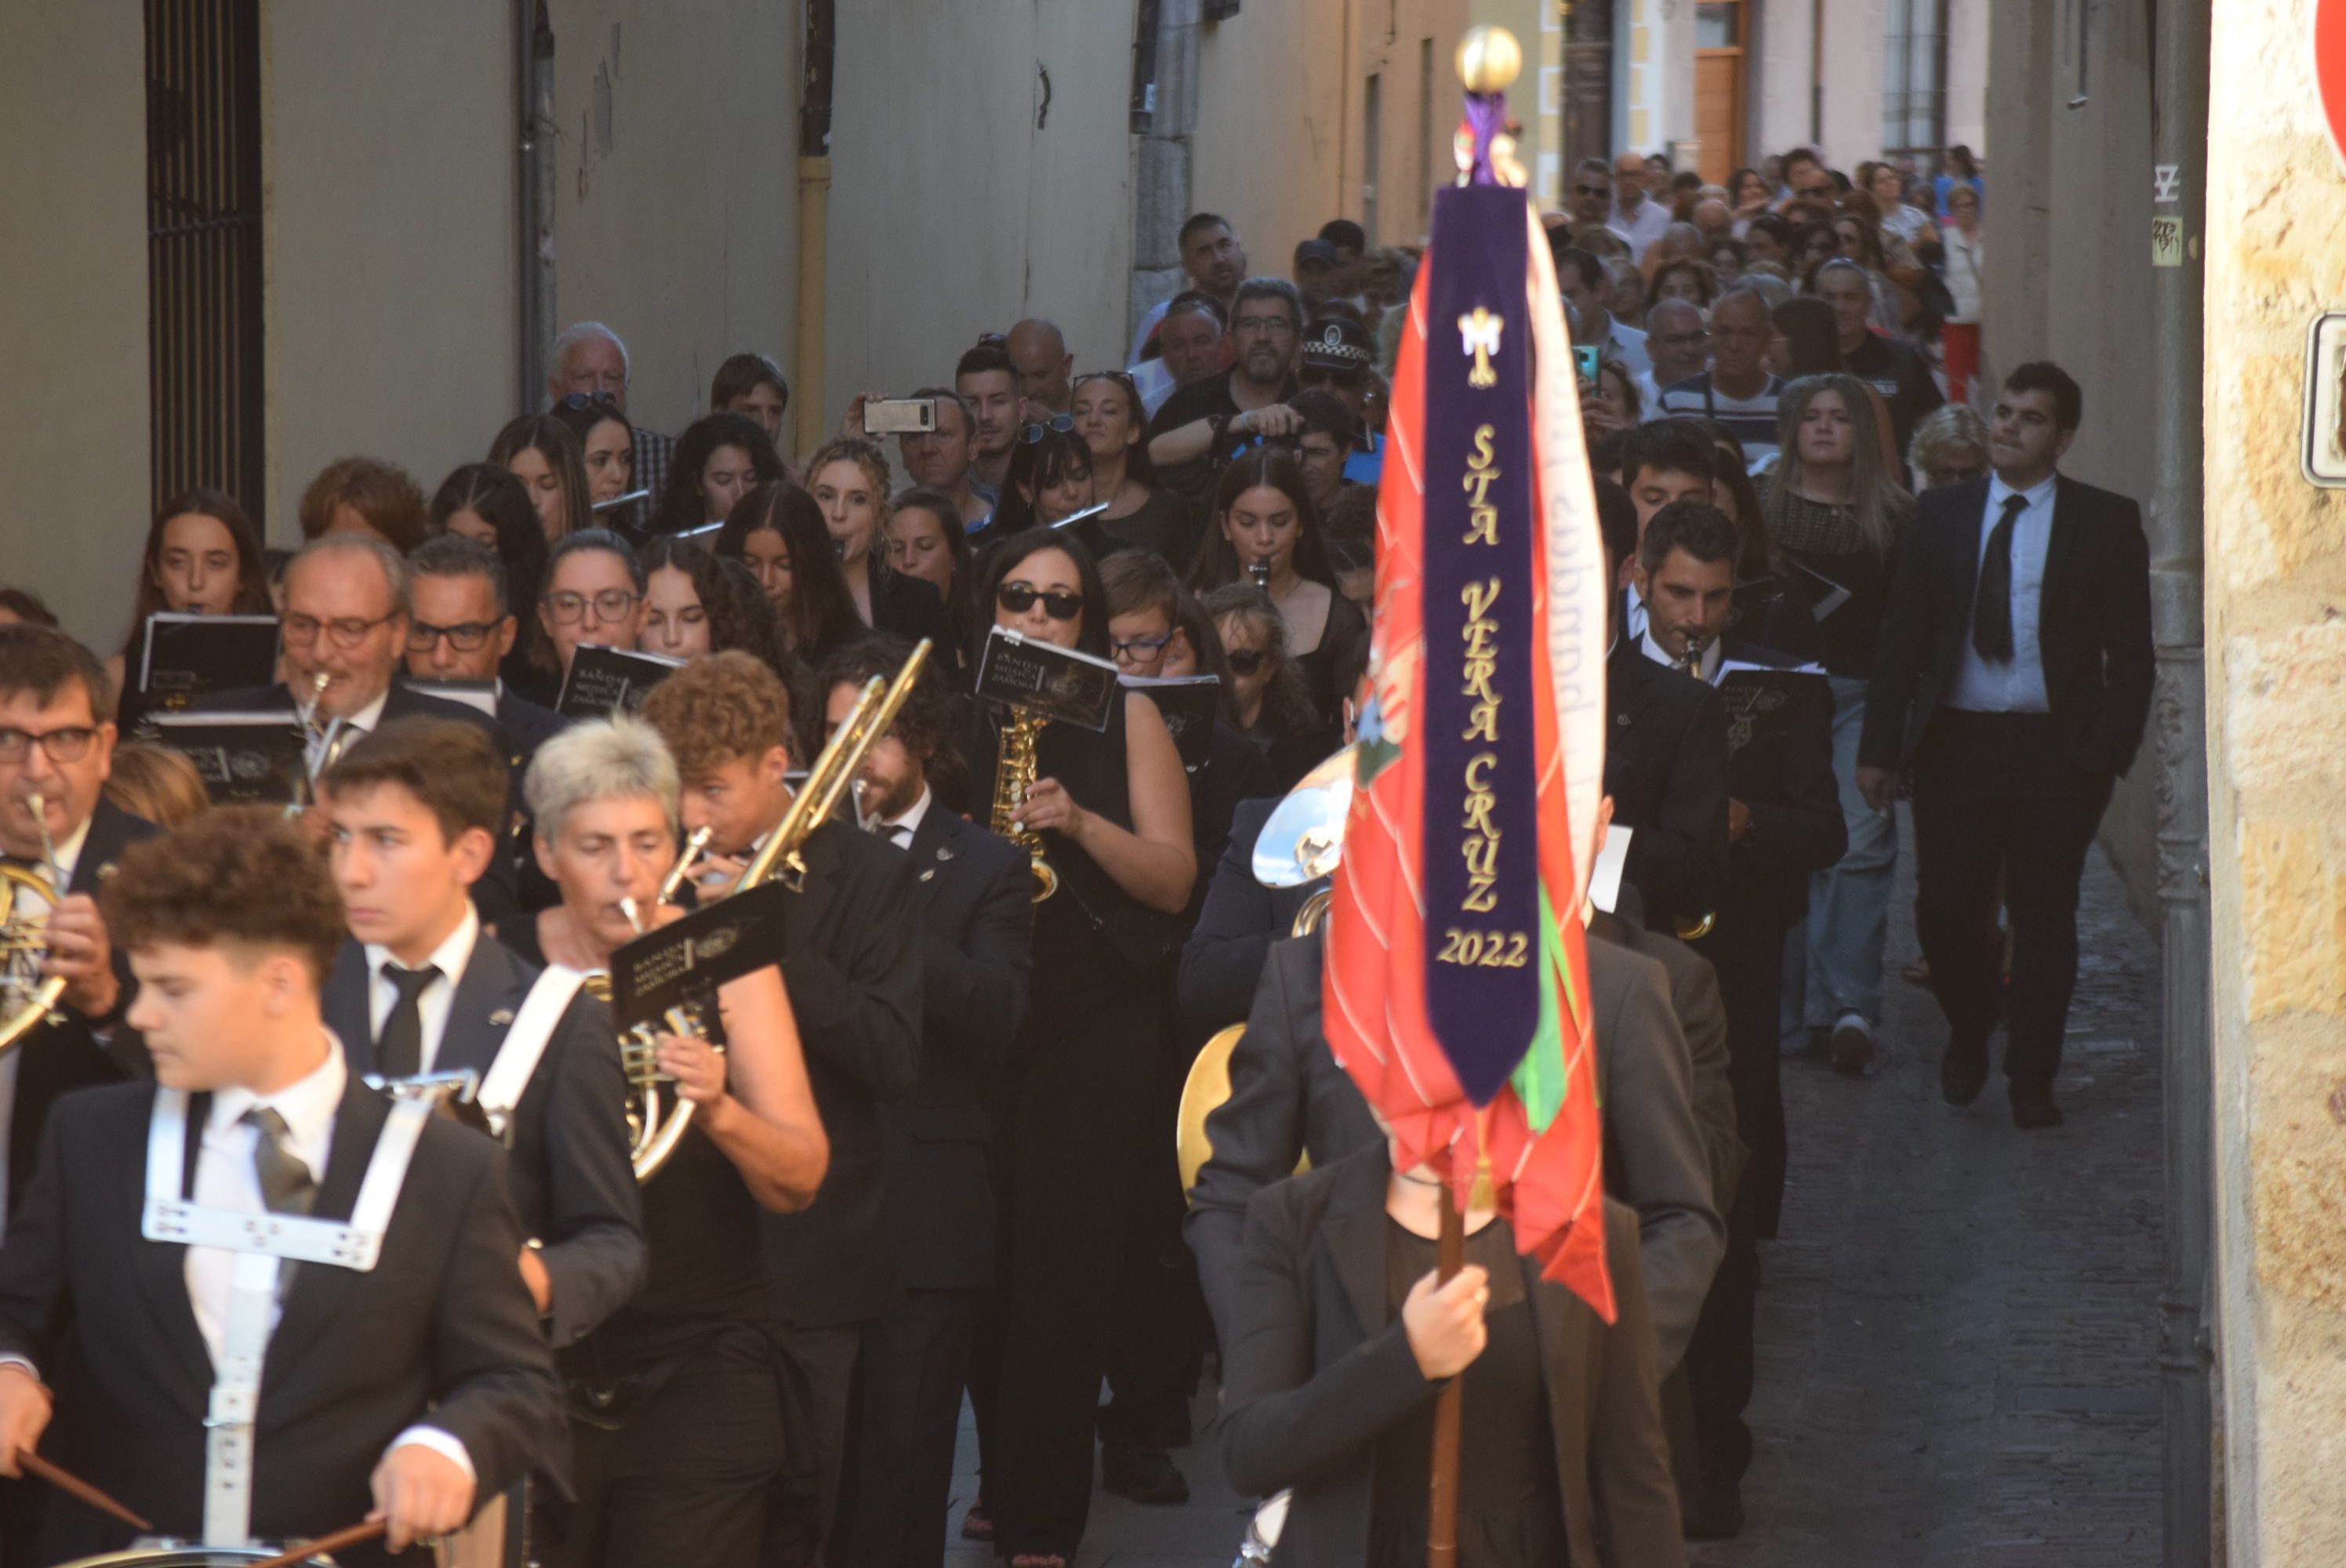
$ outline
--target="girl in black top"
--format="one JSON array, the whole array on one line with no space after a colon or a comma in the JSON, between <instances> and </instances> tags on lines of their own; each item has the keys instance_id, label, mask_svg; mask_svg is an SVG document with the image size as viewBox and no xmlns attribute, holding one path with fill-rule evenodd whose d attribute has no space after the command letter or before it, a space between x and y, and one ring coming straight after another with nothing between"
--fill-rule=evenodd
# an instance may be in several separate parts
<instances>
[{"instance_id":1,"label":"girl in black top","mask_svg":"<svg viewBox=\"0 0 2346 1568\"><path fill-rule=\"evenodd\" d=\"M1285 792L1333 748L1301 672L1287 651L1287 626L1266 595L1248 582L1225 584L1203 596L1200 607L1210 619L1227 673L1223 690L1227 718L1263 756L1277 794Z\"/></svg>"},{"instance_id":2,"label":"girl in black top","mask_svg":"<svg viewBox=\"0 0 2346 1568\"><path fill-rule=\"evenodd\" d=\"M783 464L761 425L746 414L719 412L693 422L678 439L665 489L648 526L651 534L684 533L724 521L742 496L756 487L785 480Z\"/></svg>"},{"instance_id":3,"label":"girl in black top","mask_svg":"<svg viewBox=\"0 0 2346 1568\"><path fill-rule=\"evenodd\" d=\"M809 667L817 664L864 631L818 506L803 489L788 482L760 486L740 498L716 537L713 554L743 564L778 613L784 652Z\"/></svg>"},{"instance_id":4,"label":"girl in black top","mask_svg":"<svg viewBox=\"0 0 2346 1568\"><path fill-rule=\"evenodd\" d=\"M1307 682L1329 750L1341 732L1344 672L1357 668L1357 646L1368 636L1368 621L1358 606L1338 591L1335 571L1297 463L1283 451L1259 449L1232 462L1217 486L1212 513L1214 521L1188 581L1198 592L1258 577L1286 624L1288 648Z\"/></svg>"},{"instance_id":5,"label":"girl in black top","mask_svg":"<svg viewBox=\"0 0 2346 1568\"><path fill-rule=\"evenodd\" d=\"M1092 463L1092 503L1106 503L1108 509L1100 519L1099 531L1124 547L1154 552L1180 572L1188 568L1198 544L1188 510L1173 494L1155 487L1146 448L1147 412L1132 377L1119 370L1079 376L1074 384L1071 411L1076 433L1084 441Z\"/></svg>"},{"instance_id":6,"label":"girl in black top","mask_svg":"<svg viewBox=\"0 0 2346 1568\"><path fill-rule=\"evenodd\" d=\"M1879 630L1894 572L1898 544L1912 506L1911 498L1883 461L1874 402L1865 384L1848 375L1802 377L1785 389L1779 406L1780 457L1761 511L1768 535L1786 559L1815 575L1804 586L1812 603L1822 604L1845 588L1848 599L1820 616L1823 661L1830 675L1853 680L1870 679Z\"/></svg>"},{"instance_id":7,"label":"girl in black top","mask_svg":"<svg viewBox=\"0 0 2346 1568\"><path fill-rule=\"evenodd\" d=\"M998 1553L1014 1563L1063 1565L1073 1561L1086 1519L1093 1481L1093 1433L1139 1150L1166 1131L1141 1124L1168 1033L1162 984L1196 874L1188 786L1178 754L1152 701L1139 693L1124 694L1102 735L1060 722L1045 727L1037 741L1038 768L1016 819L1040 833L1059 889L1036 908L1032 1011L1004 1069L1002 1279L972 1377L981 1420L984 1492ZM979 582L986 625L1106 657L1107 605L1092 556L1080 542L1035 529L997 545ZM974 713L964 748L973 769L972 817L987 822L995 800L999 718Z\"/></svg>"},{"instance_id":8,"label":"girl in black top","mask_svg":"<svg viewBox=\"0 0 2346 1568\"><path fill-rule=\"evenodd\" d=\"M942 647L949 636L942 596L931 583L897 575L890 565L882 524L892 488L890 463L877 444L859 437L836 439L817 451L807 465L807 489L821 511L860 619L869 627L914 642L925 637Z\"/></svg>"}]
</instances>

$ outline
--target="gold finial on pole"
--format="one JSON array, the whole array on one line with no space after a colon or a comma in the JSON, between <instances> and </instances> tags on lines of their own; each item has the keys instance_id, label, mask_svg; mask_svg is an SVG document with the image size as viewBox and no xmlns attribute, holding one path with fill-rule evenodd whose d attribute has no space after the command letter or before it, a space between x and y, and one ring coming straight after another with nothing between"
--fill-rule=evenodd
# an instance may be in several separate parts
<instances>
[{"instance_id":1,"label":"gold finial on pole","mask_svg":"<svg viewBox=\"0 0 2346 1568\"><path fill-rule=\"evenodd\" d=\"M1515 36L1505 27L1484 24L1469 27L1460 40L1454 60L1456 72L1467 91L1484 96L1504 92L1518 77L1522 65L1521 48Z\"/></svg>"}]
</instances>

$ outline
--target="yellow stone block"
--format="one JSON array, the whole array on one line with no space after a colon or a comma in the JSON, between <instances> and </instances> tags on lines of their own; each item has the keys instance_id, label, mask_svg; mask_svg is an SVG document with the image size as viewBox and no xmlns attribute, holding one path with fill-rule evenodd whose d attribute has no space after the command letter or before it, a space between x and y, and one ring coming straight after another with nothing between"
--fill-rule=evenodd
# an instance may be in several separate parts
<instances>
[{"instance_id":1,"label":"yellow stone block","mask_svg":"<svg viewBox=\"0 0 2346 1568\"><path fill-rule=\"evenodd\" d=\"M2245 820L2239 830L2244 945L2242 974L2245 1013L2251 1023L2295 1013L2346 1017L2346 881L2321 834L2298 827Z\"/></svg>"},{"instance_id":2,"label":"yellow stone block","mask_svg":"<svg viewBox=\"0 0 2346 1568\"><path fill-rule=\"evenodd\" d=\"M2346 796L2346 738L2341 738L2341 715L2346 715L2346 619L2322 621L2234 636L2227 642L2224 669L2227 701L2225 763L2237 788L2245 792L2273 792L2250 808L2270 807L2284 791L2300 799L2336 799Z\"/></svg>"}]
</instances>

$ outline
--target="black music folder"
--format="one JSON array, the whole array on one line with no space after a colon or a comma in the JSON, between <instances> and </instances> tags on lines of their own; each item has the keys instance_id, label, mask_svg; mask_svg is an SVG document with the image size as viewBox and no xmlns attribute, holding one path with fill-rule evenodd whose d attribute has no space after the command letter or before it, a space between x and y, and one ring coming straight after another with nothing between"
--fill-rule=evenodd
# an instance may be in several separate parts
<instances>
[{"instance_id":1,"label":"black music folder","mask_svg":"<svg viewBox=\"0 0 2346 1568\"><path fill-rule=\"evenodd\" d=\"M1220 711L1221 684L1218 677L1209 675L1180 677L1122 677L1122 686L1142 692L1155 703L1179 753L1186 772L1194 776L1209 764L1214 724Z\"/></svg>"},{"instance_id":2,"label":"black music folder","mask_svg":"<svg viewBox=\"0 0 2346 1568\"><path fill-rule=\"evenodd\" d=\"M1114 704L1122 696L1118 672L1113 662L1077 651L1034 640L997 626L989 635L975 679L975 697L1103 733L1108 727Z\"/></svg>"},{"instance_id":3,"label":"black music folder","mask_svg":"<svg viewBox=\"0 0 2346 1568\"><path fill-rule=\"evenodd\" d=\"M272 685L279 656L278 620L270 616L215 616L159 612L148 616L141 628L135 675L123 702L125 728L150 712L181 710L197 699L219 692Z\"/></svg>"},{"instance_id":4,"label":"black music folder","mask_svg":"<svg viewBox=\"0 0 2346 1568\"><path fill-rule=\"evenodd\" d=\"M632 714L639 709L649 689L685 662L662 656L583 643L574 652L572 663L556 703L556 711L566 718L601 718L617 712Z\"/></svg>"},{"instance_id":5,"label":"black music folder","mask_svg":"<svg viewBox=\"0 0 2346 1568\"><path fill-rule=\"evenodd\" d=\"M142 735L189 758L202 778L212 804L289 804L298 799L306 768L304 741L297 721L287 712L157 712L148 714Z\"/></svg>"}]
</instances>

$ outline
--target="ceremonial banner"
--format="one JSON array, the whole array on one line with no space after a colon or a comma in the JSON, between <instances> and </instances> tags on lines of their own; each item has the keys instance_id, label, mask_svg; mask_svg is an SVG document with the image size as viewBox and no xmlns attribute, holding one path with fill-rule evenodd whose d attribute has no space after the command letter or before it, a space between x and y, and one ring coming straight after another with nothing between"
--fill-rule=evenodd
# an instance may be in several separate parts
<instances>
[{"instance_id":1,"label":"ceremonial banner","mask_svg":"<svg viewBox=\"0 0 2346 1568\"><path fill-rule=\"evenodd\" d=\"M1484 1166L1521 1247L1610 1321L1614 1306L1603 1247L1601 1142L1581 905L1594 854L1605 721L1606 581L1571 362L1545 238L1521 188L1482 183L1437 193L1431 246L1418 273L1394 379L1378 514L1378 587L1353 799L1330 915L1323 1001L1330 1047L1395 1135L1403 1166L1429 1159L1451 1181L1461 1207Z\"/></svg>"}]
</instances>

